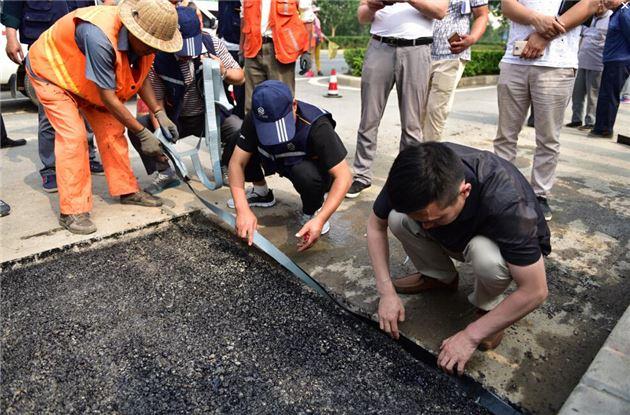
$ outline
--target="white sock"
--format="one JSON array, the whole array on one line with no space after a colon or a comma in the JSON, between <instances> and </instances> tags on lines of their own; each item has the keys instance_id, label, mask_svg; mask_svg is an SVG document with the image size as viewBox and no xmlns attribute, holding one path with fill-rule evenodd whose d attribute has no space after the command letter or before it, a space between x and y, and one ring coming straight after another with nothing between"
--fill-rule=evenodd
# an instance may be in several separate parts
<instances>
[{"instance_id":1,"label":"white sock","mask_svg":"<svg viewBox=\"0 0 630 415\"><path fill-rule=\"evenodd\" d=\"M267 195L267 194L269 190L267 185L265 182L265 184L261 186L253 184L255 185L253 185L254 193L256 193L258 195L263 196Z\"/></svg>"}]
</instances>

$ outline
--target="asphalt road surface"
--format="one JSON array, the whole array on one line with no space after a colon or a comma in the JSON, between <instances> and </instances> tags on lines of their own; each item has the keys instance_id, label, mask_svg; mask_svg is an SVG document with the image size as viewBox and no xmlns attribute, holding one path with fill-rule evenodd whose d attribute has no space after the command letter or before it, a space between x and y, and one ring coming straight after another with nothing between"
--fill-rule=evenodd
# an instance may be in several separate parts
<instances>
[{"instance_id":1,"label":"asphalt road surface","mask_svg":"<svg viewBox=\"0 0 630 415\"><path fill-rule=\"evenodd\" d=\"M373 414L428 413L468 414L487 413L462 393L447 376L416 361L384 335L343 314L290 276L210 225L200 214L149 235L86 252L63 253L42 263L6 272L2 276L2 386L0 411L4 413L257 413L290 414L323 413Z\"/></svg>"}]
</instances>

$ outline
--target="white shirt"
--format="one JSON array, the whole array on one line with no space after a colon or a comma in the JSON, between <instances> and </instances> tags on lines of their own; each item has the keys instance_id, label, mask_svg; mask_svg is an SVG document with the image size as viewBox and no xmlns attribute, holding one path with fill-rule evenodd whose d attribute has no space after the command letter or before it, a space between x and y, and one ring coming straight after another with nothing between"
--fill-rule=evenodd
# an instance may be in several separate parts
<instances>
[{"instance_id":1,"label":"white shirt","mask_svg":"<svg viewBox=\"0 0 630 415\"><path fill-rule=\"evenodd\" d=\"M371 26L370 33L374 35L406 39L416 39L422 37L432 37L433 33L433 19L424 16L423 14L408 3L396 3L377 11Z\"/></svg>"},{"instance_id":2,"label":"white shirt","mask_svg":"<svg viewBox=\"0 0 630 415\"><path fill-rule=\"evenodd\" d=\"M261 0L261 34L265 37L272 37L272 30L269 26L269 19L271 10L272 0ZM299 0L298 6L299 8L301 20L305 23L311 23L314 21L315 15L313 11L313 5L312 0ZM241 19L243 16L243 2L248 0L241 0Z\"/></svg>"},{"instance_id":3,"label":"white shirt","mask_svg":"<svg viewBox=\"0 0 630 415\"><path fill-rule=\"evenodd\" d=\"M515 41L520 40L524 40L536 30L531 26L510 22L509 38L505 54L501 62L513 64L551 67L562 68L578 68L578 54L580 35L580 26L574 28L564 34L553 39L546 48L542 57L535 59L523 59L518 56L513 56L513 49ZM556 16L560 8L562 0L519 0L519 3L527 8L549 16Z\"/></svg>"}]
</instances>

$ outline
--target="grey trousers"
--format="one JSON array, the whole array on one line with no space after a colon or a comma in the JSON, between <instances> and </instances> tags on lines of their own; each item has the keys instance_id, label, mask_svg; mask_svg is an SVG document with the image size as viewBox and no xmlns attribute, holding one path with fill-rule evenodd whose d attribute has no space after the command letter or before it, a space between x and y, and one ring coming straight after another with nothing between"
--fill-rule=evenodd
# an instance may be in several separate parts
<instances>
[{"instance_id":1,"label":"grey trousers","mask_svg":"<svg viewBox=\"0 0 630 415\"><path fill-rule=\"evenodd\" d=\"M427 102L431 64L431 45L426 45L403 47L393 47L371 38L365 57L361 81L361 118L357 136L356 152L354 162L354 179L370 185L372 177L372 163L376 154L378 129L392 88L396 86L401 123L400 150L423 141L421 123Z\"/></svg>"},{"instance_id":2,"label":"grey trousers","mask_svg":"<svg viewBox=\"0 0 630 415\"><path fill-rule=\"evenodd\" d=\"M54 153L55 132L52 126L48 120L41 105L38 106L38 146L39 156L43 166L39 173L43 176L50 175L55 173L55 151ZM91 161L96 160L96 148L94 142L94 134L89 124L85 121L87 135L89 154L89 158Z\"/></svg>"},{"instance_id":3,"label":"grey trousers","mask_svg":"<svg viewBox=\"0 0 630 415\"><path fill-rule=\"evenodd\" d=\"M602 75L602 71L597 71L585 69L578 69L572 95L572 122L583 122L587 125L594 125L596 116L597 99ZM586 99L586 113L584 117L584 107Z\"/></svg>"},{"instance_id":4,"label":"grey trousers","mask_svg":"<svg viewBox=\"0 0 630 415\"><path fill-rule=\"evenodd\" d=\"M535 124L536 146L531 177L531 184L536 194L542 196L548 194L554 183L560 148L559 135L564 119L564 114L570 98L574 83L575 73L574 68L559 68L501 63L499 79L497 87L499 113L497 134L494 140L494 153L513 163L516 157L518 136L525 120L530 104L536 109Z\"/></svg>"},{"instance_id":5,"label":"grey trousers","mask_svg":"<svg viewBox=\"0 0 630 415\"><path fill-rule=\"evenodd\" d=\"M458 273L451 258L463 262L459 272L474 279L474 290L468 297L469 301L478 308L488 311L496 307L502 300L502 294L509 286L512 280L506 261L504 260L496 243L486 237L479 235L472 238L463 252L459 253L448 251L434 239L416 222L407 215L393 210L388 217L388 225L393 234L402 244L405 251L417 270L423 275L448 283L452 281Z\"/></svg>"},{"instance_id":6,"label":"grey trousers","mask_svg":"<svg viewBox=\"0 0 630 415\"><path fill-rule=\"evenodd\" d=\"M245 114L250 113L252 96L255 87L259 84L267 80L278 80L288 85L295 98L295 62L288 64L282 64L276 60L274 46L272 42L267 42L262 45L261 49L255 58L246 58L244 66L245 78Z\"/></svg>"}]
</instances>

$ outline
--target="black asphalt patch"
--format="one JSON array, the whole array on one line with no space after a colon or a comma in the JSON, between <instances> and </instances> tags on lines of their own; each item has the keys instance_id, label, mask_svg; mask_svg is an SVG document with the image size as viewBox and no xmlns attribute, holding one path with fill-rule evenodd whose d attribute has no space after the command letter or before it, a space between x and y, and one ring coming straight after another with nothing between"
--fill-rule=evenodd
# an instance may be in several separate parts
<instances>
[{"instance_id":1,"label":"black asphalt patch","mask_svg":"<svg viewBox=\"0 0 630 415\"><path fill-rule=\"evenodd\" d=\"M2 413L96 413L355 413L474 414L487 412L470 399L447 376L415 360L387 337L345 314L296 281L293 277L207 223L200 224L198 214L194 220L185 220L149 235L98 249L55 256L42 263L4 272L1 281Z\"/></svg>"}]
</instances>

